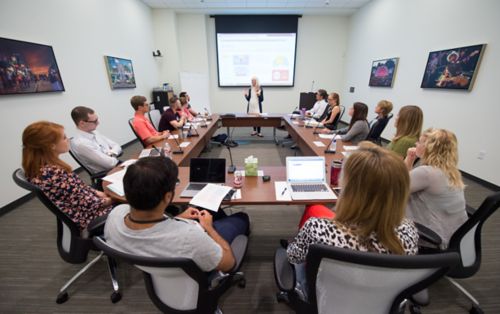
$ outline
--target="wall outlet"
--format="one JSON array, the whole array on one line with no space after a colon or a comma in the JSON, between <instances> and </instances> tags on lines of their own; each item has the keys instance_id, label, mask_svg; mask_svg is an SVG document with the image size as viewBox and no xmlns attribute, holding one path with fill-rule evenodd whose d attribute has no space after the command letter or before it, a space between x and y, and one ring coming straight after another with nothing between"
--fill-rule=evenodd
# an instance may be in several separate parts
<instances>
[{"instance_id":1,"label":"wall outlet","mask_svg":"<svg viewBox=\"0 0 500 314\"><path fill-rule=\"evenodd\" d=\"M480 160L484 160L486 156L486 151L484 150L480 150L477 156L477 158Z\"/></svg>"}]
</instances>

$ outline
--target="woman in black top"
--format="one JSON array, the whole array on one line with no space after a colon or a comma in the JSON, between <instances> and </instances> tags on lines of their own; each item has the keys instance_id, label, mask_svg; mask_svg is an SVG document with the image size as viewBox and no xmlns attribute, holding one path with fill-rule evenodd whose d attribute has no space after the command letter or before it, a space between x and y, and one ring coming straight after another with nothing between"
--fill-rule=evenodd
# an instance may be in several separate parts
<instances>
[{"instance_id":1,"label":"woman in black top","mask_svg":"<svg viewBox=\"0 0 500 314\"><path fill-rule=\"evenodd\" d=\"M340 118L340 103L339 96L338 94L333 92L329 94L327 99L329 105L326 110L327 112L326 116L321 122L325 127L331 130L335 129Z\"/></svg>"},{"instance_id":2,"label":"woman in black top","mask_svg":"<svg viewBox=\"0 0 500 314\"><path fill-rule=\"evenodd\" d=\"M370 122L370 132L368 135L367 140L368 140L380 145L380 137L387 124L390 119L388 116L392 110L393 106L392 102L385 100L380 100L375 109L375 113L377 113L377 117Z\"/></svg>"}]
</instances>

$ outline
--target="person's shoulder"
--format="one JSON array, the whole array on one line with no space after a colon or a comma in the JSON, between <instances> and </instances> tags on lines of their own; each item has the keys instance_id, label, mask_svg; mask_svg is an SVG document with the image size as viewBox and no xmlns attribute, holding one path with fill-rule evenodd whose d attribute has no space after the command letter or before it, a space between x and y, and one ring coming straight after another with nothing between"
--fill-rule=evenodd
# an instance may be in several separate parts
<instances>
[{"instance_id":1,"label":"person's shoulder","mask_svg":"<svg viewBox=\"0 0 500 314\"><path fill-rule=\"evenodd\" d=\"M130 211L130 206L126 204L122 204L117 206L109 213L107 220L108 219L124 218Z\"/></svg>"},{"instance_id":2,"label":"person's shoulder","mask_svg":"<svg viewBox=\"0 0 500 314\"><path fill-rule=\"evenodd\" d=\"M403 145L406 144L412 144L416 143L417 139L416 137L410 136L403 136L397 141Z\"/></svg>"}]
</instances>

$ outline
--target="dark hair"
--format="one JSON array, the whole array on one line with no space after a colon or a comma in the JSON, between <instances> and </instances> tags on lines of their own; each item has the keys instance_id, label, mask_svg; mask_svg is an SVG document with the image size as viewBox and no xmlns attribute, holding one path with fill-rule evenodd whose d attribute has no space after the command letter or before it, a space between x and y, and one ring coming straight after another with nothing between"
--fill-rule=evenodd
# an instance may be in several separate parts
<instances>
[{"instance_id":1,"label":"dark hair","mask_svg":"<svg viewBox=\"0 0 500 314\"><path fill-rule=\"evenodd\" d=\"M155 208L161 201L167 192L174 192L178 175L178 167L170 158L161 157L147 157L139 159L137 162L129 166L123 179L124 190L127 201L134 209L147 211Z\"/></svg>"},{"instance_id":2,"label":"dark hair","mask_svg":"<svg viewBox=\"0 0 500 314\"><path fill-rule=\"evenodd\" d=\"M71 116L76 126L77 125L78 127L79 122L82 121L87 121L88 117L88 115L93 114L94 114L94 110L90 108L82 106L76 106L71 112Z\"/></svg>"},{"instance_id":3,"label":"dark hair","mask_svg":"<svg viewBox=\"0 0 500 314\"><path fill-rule=\"evenodd\" d=\"M131 98L130 102L133 108L137 111L139 106L143 106L146 101L147 101L146 97L138 95L136 95Z\"/></svg>"},{"instance_id":4,"label":"dark hair","mask_svg":"<svg viewBox=\"0 0 500 314\"><path fill-rule=\"evenodd\" d=\"M365 104L361 102L354 102L353 107L354 111L348 129L349 131L356 121L361 120L366 120L368 112L368 106Z\"/></svg>"},{"instance_id":5,"label":"dark hair","mask_svg":"<svg viewBox=\"0 0 500 314\"><path fill-rule=\"evenodd\" d=\"M178 99L179 101L179 98L178 97L174 95L175 96L172 96L169 100L169 102L171 105L177 102Z\"/></svg>"},{"instance_id":6,"label":"dark hair","mask_svg":"<svg viewBox=\"0 0 500 314\"><path fill-rule=\"evenodd\" d=\"M180 98L185 97L186 97L187 93L187 92L184 91L180 93L179 96Z\"/></svg>"},{"instance_id":7,"label":"dark hair","mask_svg":"<svg viewBox=\"0 0 500 314\"><path fill-rule=\"evenodd\" d=\"M319 94L322 98L322 99L326 100L328 96L327 91L323 89L319 89L317 92L317 94Z\"/></svg>"}]
</instances>

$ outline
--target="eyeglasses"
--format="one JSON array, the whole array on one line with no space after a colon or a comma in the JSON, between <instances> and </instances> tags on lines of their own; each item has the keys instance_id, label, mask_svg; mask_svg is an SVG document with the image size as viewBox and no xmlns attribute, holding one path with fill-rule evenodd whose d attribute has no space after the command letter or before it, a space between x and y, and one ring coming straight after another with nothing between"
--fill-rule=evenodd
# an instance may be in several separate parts
<instances>
[{"instance_id":1,"label":"eyeglasses","mask_svg":"<svg viewBox=\"0 0 500 314\"><path fill-rule=\"evenodd\" d=\"M85 122L90 123L97 124L99 122L98 119L96 119L92 121L90 120L85 120Z\"/></svg>"}]
</instances>

